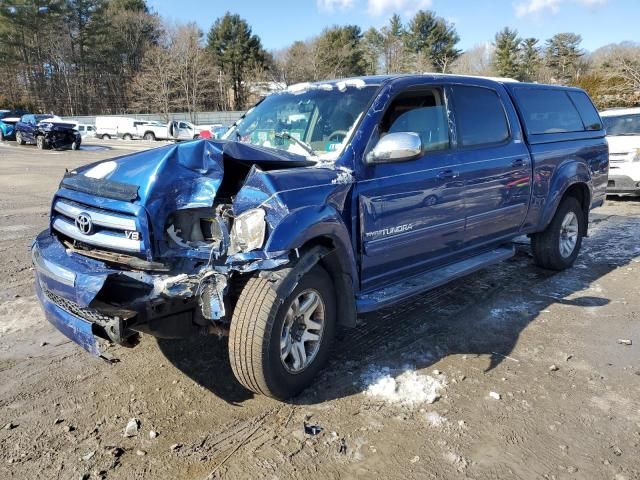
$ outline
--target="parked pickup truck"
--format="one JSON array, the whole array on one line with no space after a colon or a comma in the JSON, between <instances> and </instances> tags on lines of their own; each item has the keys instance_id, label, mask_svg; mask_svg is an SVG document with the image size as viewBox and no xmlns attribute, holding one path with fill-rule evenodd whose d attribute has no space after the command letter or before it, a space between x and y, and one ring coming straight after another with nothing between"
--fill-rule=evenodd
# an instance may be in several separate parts
<instances>
[{"instance_id":1,"label":"parked pickup truck","mask_svg":"<svg viewBox=\"0 0 640 480\"><path fill-rule=\"evenodd\" d=\"M137 127L138 136L148 141L159 140L190 140L197 138L203 127L198 126L186 121L172 121L165 125L155 121L146 121L144 122L137 122Z\"/></svg>"},{"instance_id":2,"label":"parked pickup truck","mask_svg":"<svg viewBox=\"0 0 640 480\"><path fill-rule=\"evenodd\" d=\"M196 140L102 161L66 173L52 202L50 227L36 238L32 250L37 293L48 320L94 355L102 355L98 337L132 347L141 332L168 339L206 334L229 335L229 358L236 377L248 390L286 400L310 384L329 356L332 338L338 326L355 327L358 314L383 308L514 255L513 237L529 234L534 261L543 268L561 270L573 265L587 231L590 210L604 202L608 171L608 149L600 117L584 91L574 88L445 75L412 75L371 77L296 85L267 97L235 123L221 141Z\"/></svg>"}]
</instances>

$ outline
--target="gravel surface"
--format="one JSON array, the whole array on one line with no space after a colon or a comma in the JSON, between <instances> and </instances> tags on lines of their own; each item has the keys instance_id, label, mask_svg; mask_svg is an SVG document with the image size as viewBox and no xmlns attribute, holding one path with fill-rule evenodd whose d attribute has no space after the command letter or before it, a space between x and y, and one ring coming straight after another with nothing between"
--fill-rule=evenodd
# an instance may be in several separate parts
<instances>
[{"instance_id":1,"label":"gravel surface","mask_svg":"<svg viewBox=\"0 0 640 480\"><path fill-rule=\"evenodd\" d=\"M214 337L180 341L158 340L145 335L137 348L109 347L108 351L121 361L112 365L90 356L46 323L33 293L33 273L28 253L31 240L46 226L50 202L65 169L150 146L141 142L87 142L80 152L41 152L32 147L0 142L0 263L0 456L0 479L276 478L390 478L394 479L431 478L568 478L632 480L640 476L640 201L612 200L592 214L591 233L574 268L557 274L533 266L526 240L519 244L516 257L391 309L361 318L357 329L341 332L329 366L316 383L292 403L281 403L246 392L235 380L228 363L226 343Z\"/></svg>"}]
</instances>

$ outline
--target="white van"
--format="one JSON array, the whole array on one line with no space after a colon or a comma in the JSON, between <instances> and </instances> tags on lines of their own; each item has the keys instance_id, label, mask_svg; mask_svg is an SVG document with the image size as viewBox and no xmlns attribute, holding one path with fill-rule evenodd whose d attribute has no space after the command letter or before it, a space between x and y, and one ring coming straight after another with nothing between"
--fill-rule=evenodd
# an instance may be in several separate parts
<instances>
[{"instance_id":1,"label":"white van","mask_svg":"<svg viewBox=\"0 0 640 480\"><path fill-rule=\"evenodd\" d=\"M129 117L103 116L97 116L95 120L95 136L102 139L121 138L127 140L131 140L135 138L139 138L136 123L140 123L140 121Z\"/></svg>"},{"instance_id":2,"label":"white van","mask_svg":"<svg viewBox=\"0 0 640 480\"><path fill-rule=\"evenodd\" d=\"M607 194L640 196L640 108L609 109L600 113L606 129L609 146L609 176Z\"/></svg>"}]
</instances>

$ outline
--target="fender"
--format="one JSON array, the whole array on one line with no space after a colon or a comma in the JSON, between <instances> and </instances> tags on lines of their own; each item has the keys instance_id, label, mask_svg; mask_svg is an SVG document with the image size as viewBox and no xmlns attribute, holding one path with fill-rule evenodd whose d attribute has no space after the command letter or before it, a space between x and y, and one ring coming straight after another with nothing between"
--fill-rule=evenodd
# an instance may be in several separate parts
<instances>
[{"instance_id":1,"label":"fender","mask_svg":"<svg viewBox=\"0 0 640 480\"><path fill-rule=\"evenodd\" d=\"M570 187L576 184L584 184L589 190L589 196L587 204L590 205L590 200L592 196L592 192L591 173L587 165L582 161L573 159L565 162L559 166L552 178L547 195L547 199L538 224L538 231L542 231L550 224L562 198Z\"/></svg>"},{"instance_id":2,"label":"fender","mask_svg":"<svg viewBox=\"0 0 640 480\"><path fill-rule=\"evenodd\" d=\"M354 289L357 284L358 286L356 260L351 244L351 238L345 224L337 210L327 205L321 207L315 206L307 206L294 210L273 228L265 247L265 251L281 251L292 250L302 247L305 243L321 237L330 238L333 242L343 270L352 278Z\"/></svg>"}]
</instances>

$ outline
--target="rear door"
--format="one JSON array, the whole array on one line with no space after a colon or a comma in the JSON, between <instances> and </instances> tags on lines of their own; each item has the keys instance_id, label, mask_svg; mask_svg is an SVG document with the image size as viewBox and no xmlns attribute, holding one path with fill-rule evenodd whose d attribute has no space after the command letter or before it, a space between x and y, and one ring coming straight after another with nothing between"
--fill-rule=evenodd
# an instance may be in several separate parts
<instances>
[{"instance_id":1,"label":"rear door","mask_svg":"<svg viewBox=\"0 0 640 480\"><path fill-rule=\"evenodd\" d=\"M379 136L396 132L414 132L420 135L423 147L422 155L418 159L401 162L368 165L364 172L365 178L358 182L357 189L360 216L361 244L361 269L362 289L366 291L401 279L449 259L461 245L464 227L464 207L462 199L462 187L451 146L446 93L445 88L427 86L407 91L396 97L386 111L378 128Z\"/></svg>"},{"instance_id":2,"label":"rear door","mask_svg":"<svg viewBox=\"0 0 640 480\"><path fill-rule=\"evenodd\" d=\"M504 237L512 235L519 230L526 216L529 204L531 188L531 161L516 114L504 89L465 84L452 86L452 102L455 110L458 152L462 180L464 181L464 199L466 218L464 240L465 248L471 248L493 243Z\"/></svg>"}]
</instances>

